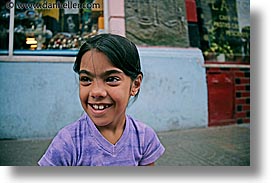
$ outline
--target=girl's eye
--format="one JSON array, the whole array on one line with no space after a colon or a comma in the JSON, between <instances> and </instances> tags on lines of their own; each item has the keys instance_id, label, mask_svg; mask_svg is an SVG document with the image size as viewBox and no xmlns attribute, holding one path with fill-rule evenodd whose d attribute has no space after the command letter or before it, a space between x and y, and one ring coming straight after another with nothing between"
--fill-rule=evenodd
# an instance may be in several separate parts
<instances>
[{"instance_id":1,"label":"girl's eye","mask_svg":"<svg viewBox=\"0 0 275 183\"><path fill-rule=\"evenodd\" d=\"M79 79L81 83L85 85L86 83L86 85L91 83L91 79L85 76L81 76Z\"/></svg>"},{"instance_id":2,"label":"girl's eye","mask_svg":"<svg viewBox=\"0 0 275 183\"><path fill-rule=\"evenodd\" d=\"M107 83L111 83L114 84L119 81L121 80L117 77L113 76L112 77L108 77L106 80Z\"/></svg>"}]
</instances>

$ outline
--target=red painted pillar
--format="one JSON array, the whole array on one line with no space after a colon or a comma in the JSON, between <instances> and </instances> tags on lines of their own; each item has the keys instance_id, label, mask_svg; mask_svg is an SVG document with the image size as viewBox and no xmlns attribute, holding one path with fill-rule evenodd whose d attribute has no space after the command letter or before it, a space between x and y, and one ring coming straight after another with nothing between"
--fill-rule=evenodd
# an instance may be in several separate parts
<instances>
[{"instance_id":1,"label":"red painted pillar","mask_svg":"<svg viewBox=\"0 0 275 183\"><path fill-rule=\"evenodd\" d=\"M235 123L234 114L234 108L235 106L234 101L235 97L234 86L234 79L233 75L229 72L230 73L216 72L211 72L211 71L207 73L208 89L208 96L209 122L209 126L218 125L226 125L230 124Z\"/></svg>"}]
</instances>

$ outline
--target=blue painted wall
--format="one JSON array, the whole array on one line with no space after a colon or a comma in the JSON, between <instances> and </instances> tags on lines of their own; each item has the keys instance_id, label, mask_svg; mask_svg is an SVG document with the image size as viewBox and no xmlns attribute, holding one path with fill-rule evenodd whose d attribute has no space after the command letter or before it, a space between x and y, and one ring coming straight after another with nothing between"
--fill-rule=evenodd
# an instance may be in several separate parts
<instances>
[{"instance_id":1,"label":"blue painted wall","mask_svg":"<svg viewBox=\"0 0 275 183\"><path fill-rule=\"evenodd\" d=\"M0 138L44 138L53 137L60 128L78 119L83 112L78 96L78 76L72 71L73 63L30 62L0 62ZM155 48L139 48L144 76L140 94L136 102L129 107L127 112L136 118L148 124L158 131L162 131L196 127L203 127L207 126L208 120L207 97L207 89L205 68L202 67L203 59L201 51L197 49Z\"/></svg>"},{"instance_id":2,"label":"blue painted wall","mask_svg":"<svg viewBox=\"0 0 275 183\"><path fill-rule=\"evenodd\" d=\"M11 63L7 62L0 62L0 99L1 103L0 118L0 138L17 138L40 137L48 137L54 135L58 129L78 118L81 114L82 110L78 98L78 89L77 78L72 69L72 63L68 63L22 62Z\"/></svg>"}]
</instances>

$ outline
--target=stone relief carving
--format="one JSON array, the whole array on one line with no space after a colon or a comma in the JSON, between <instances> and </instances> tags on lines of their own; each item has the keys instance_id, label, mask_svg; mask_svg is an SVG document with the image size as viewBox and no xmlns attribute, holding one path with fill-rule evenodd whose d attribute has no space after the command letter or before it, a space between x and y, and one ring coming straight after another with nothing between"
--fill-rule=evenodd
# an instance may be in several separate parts
<instances>
[{"instance_id":1,"label":"stone relief carving","mask_svg":"<svg viewBox=\"0 0 275 183\"><path fill-rule=\"evenodd\" d=\"M125 10L126 32L126 36L135 43L139 45L152 46L166 46L185 47L189 46L188 31L188 27L186 18L185 5L185 0L164 0L160 1L154 0L125 0Z\"/></svg>"}]
</instances>

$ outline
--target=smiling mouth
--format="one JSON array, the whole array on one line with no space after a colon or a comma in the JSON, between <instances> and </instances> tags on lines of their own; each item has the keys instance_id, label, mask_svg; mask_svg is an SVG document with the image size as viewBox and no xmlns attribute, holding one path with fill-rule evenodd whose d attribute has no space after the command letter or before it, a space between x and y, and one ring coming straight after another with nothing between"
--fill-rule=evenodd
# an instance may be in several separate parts
<instances>
[{"instance_id":1,"label":"smiling mouth","mask_svg":"<svg viewBox=\"0 0 275 183\"><path fill-rule=\"evenodd\" d=\"M112 106L112 104L90 104L91 107L95 110L103 110Z\"/></svg>"}]
</instances>

